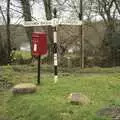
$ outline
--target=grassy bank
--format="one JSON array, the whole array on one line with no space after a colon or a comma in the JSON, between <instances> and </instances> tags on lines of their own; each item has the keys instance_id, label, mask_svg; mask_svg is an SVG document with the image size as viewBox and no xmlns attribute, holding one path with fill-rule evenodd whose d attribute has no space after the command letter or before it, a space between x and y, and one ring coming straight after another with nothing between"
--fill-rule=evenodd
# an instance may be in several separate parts
<instances>
[{"instance_id":1,"label":"grassy bank","mask_svg":"<svg viewBox=\"0 0 120 120\"><path fill-rule=\"evenodd\" d=\"M108 118L102 117L97 115L97 111L98 111L102 108L110 106L119 106L120 104L120 73L120 68L109 68L105 69L97 68L90 68L92 69L79 70L78 68L75 72L75 70L65 73L64 74L62 70L60 74L59 75L59 80L57 84L54 84L53 75L49 71L45 71L45 69L42 73L41 80L41 85L37 87L37 92L33 94L25 95L15 95L17 96L12 95L11 91L10 90L6 90L0 92L0 116L1 120L4 118L6 120L106 120L110 118ZM2 68L2 72L3 78L8 80L15 84L23 82L29 82L36 83L36 75L37 77L36 70L37 68L34 66L8 66ZM87 96L91 101L92 102L88 105L73 105L69 103L68 96L71 92L80 92Z\"/></svg>"}]
</instances>

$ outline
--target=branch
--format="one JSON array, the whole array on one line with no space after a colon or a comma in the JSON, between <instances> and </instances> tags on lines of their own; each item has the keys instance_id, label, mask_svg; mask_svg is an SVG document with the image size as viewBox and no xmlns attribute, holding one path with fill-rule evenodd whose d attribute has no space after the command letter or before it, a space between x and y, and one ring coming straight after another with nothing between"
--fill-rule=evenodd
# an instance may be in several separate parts
<instances>
[{"instance_id":1,"label":"branch","mask_svg":"<svg viewBox=\"0 0 120 120\"><path fill-rule=\"evenodd\" d=\"M71 1L73 5L72 5L68 3L67 4L70 8L74 9L78 16L79 14L79 13L77 9L77 8L72 0Z\"/></svg>"},{"instance_id":2,"label":"branch","mask_svg":"<svg viewBox=\"0 0 120 120\"><path fill-rule=\"evenodd\" d=\"M103 6L101 2L99 1L101 0L98 0L98 7L99 13L103 19L106 25L107 23L107 21L104 14L103 10Z\"/></svg>"},{"instance_id":3,"label":"branch","mask_svg":"<svg viewBox=\"0 0 120 120\"><path fill-rule=\"evenodd\" d=\"M116 0L114 0L114 1L116 8L117 9L119 14L120 14L120 6L118 5L119 3L118 4Z\"/></svg>"},{"instance_id":4,"label":"branch","mask_svg":"<svg viewBox=\"0 0 120 120\"><path fill-rule=\"evenodd\" d=\"M2 16L5 23L6 25L7 23L7 21L6 20L3 12L1 6L0 7L0 11Z\"/></svg>"},{"instance_id":5,"label":"branch","mask_svg":"<svg viewBox=\"0 0 120 120\"><path fill-rule=\"evenodd\" d=\"M58 0L55 1L59 4L58 5L62 6L69 0L64 0L63 3L59 3L61 2Z\"/></svg>"},{"instance_id":6,"label":"branch","mask_svg":"<svg viewBox=\"0 0 120 120\"><path fill-rule=\"evenodd\" d=\"M23 15L23 16L25 15L21 12L12 8L9 8L12 10ZM36 21L38 20L32 16L31 15L32 19L34 19Z\"/></svg>"}]
</instances>

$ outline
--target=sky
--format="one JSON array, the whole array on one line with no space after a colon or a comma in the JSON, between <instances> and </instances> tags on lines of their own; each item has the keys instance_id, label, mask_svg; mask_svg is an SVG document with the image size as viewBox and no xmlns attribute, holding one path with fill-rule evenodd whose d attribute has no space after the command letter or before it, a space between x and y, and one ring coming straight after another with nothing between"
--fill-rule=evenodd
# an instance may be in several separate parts
<instances>
[{"instance_id":1,"label":"sky","mask_svg":"<svg viewBox=\"0 0 120 120\"><path fill-rule=\"evenodd\" d=\"M22 10L20 3L15 1L16 0L11 0L11 5L10 6L11 10L10 8L11 18L11 24L19 24L23 23ZM34 17L34 18L39 20L40 19L45 19L45 15L43 3L32 3L31 1L32 11L32 17ZM7 0L1 0L3 1L0 0L0 6L2 6L2 10L5 16L6 16L6 6L7 6L5 1ZM2 19L3 18L0 19L1 24L3 24L4 23ZM0 18L1 16L2 17L1 12L0 14Z\"/></svg>"},{"instance_id":2,"label":"sky","mask_svg":"<svg viewBox=\"0 0 120 120\"><path fill-rule=\"evenodd\" d=\"M24 20L22 16L22 10L19 0L11 0L11 7L10 5L11 11L10 9L11 15L11 24L22 24ZM31 2L32 10L32 17L33 17L39 21L41 20L45 20L46 19L45 17L44 6L42 0L41 1L40 3L39 0L37 1L39 2ZM67 6L66 7L62 6L60 6L58 7L56 2L53 2L53 6L63 10L64 8L64 11L59 12L58 15L59 16L61 17L58 19L69 20L74 19L78 20L78 15L72 10ZM4 14L6 17L6 0L0 0L0 5L2 8ZM101 20L101 18L98 14L95 18L93 13L93 19L92 17L93 22L95 19L96 21ZM0 13L0 24L4 24L4 22ZM84 20L88 17L84 16ZM85 11L88 12L89 15L89 11ZM70 1L74 2L72 0ZM52 0L54 1L56 0ZM84 1L85 3L85 0Z\"/></svg>"},{"instance_id":3,"label":"sky","mask_svg":"<svg viewBox=\"0 0 120 120\"><path fill-rule=\"evenodd\" d=\"M11 24L22 24L24 20L23 21L22 15L22 11L21 7L20 2L17 1L19 0L11 0L11 4L10 8L12 9L10 9L11 15ZM32 10L32 17L33 17L39 21L41 20L45 20L46 19L45 15L44 6L42 0L40 1L42 2L31 2ZM66 10L64 11L62 11L58 13L58 16L60 16L60 19L64 20L68 19L69 20L74 18L75 16L76 15L70 12L72 11ZM2 0L2 1L0 0L0 6L2 6L2 9L4 13L5 16L6 14L6 6L7 6L5 1L7 0ZM64 9L63 6L61 6L58 8L58 6L56 4L58 3L54 2L53 3L53 7L56 7L56 5L58 9L63 9ZM0 24L4 24L1 14L0 15L1 19L0 20ZM65 10L67 8L66 6ZM52 0L54 1L56 0Z\"/></svg>"}]
</instances>

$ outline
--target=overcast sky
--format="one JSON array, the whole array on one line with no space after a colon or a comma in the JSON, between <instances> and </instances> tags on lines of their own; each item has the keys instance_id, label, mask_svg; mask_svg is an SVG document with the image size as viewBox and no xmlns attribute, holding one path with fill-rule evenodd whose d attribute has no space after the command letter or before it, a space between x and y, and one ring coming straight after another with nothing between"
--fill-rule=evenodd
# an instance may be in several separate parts
<instances>
[{"instance_id":1,"label":"overcast sky","mask_svg":"<svg viewBox=\"0 0 120 120\"><path fill-rule=\"evenodd\" d=\"M11 23L13 24L16 23L14 24L21 23L23 22L22 14L22 11L21 6L19 2L16 2L16 0L11 0L11 4L10 9L11 7L10 11L11 15ZM40 3L32 3L31 1L32 11L32 17L34 17L36 19L45 19L45 15L43 3L42 2ZM2 9L5 16L6 13L6 2L5 1L7 0L1 0L3 1L0 0L0 6L2 6ZM1 16L0 22L3 23L2 17L0 12L0 18Z\"/></svg>"},{"instance_id":2,"label":"overcast sky","mask_svg":"<svg viewBox=\"0 0 120 120\"><path fill-rule=\"evenodd\" d=\"M18 0L11 0L11 7L10 5L11 11L10 9L11 15L11 23L14 24L19 24L23 23L22 12L21 6ZM40 1L42 2L31 2L32 10L32 17L33 17L39 21L41 19L46 19L45 17L44 6L42 0ZM62 7L64 6L61 6L57 9L63 9L66 11L62 11L58 13L61 19L62 17L63 21L65 19L71 19L75 18L73 19L77 19L79 18L75 15L78 15L70 11L70 9L69 7L67 11L67 7L65 8ZM5 1L7 0L0 0L0 4L2 7L2 11L3 9L4 14L6 14L6 3ZM2 24L4 23L2 18L0 13L1 20L0 18L0 23ZM56 3L54 2L53 1L54 5L52 6L56 7Z\"/></svg>"},{"instance_id":3,"label":"overcast sky","mask_svg":"<svg viewBox=\"0 0 120 120\"><path fill-rule=\"evenodd\" d=\"M11 7L10 5L11 11L10 9L11 15L11 24L19 24L23 23L22 12L21 6L19 1L17 0L11 0ZM42 2L31 2L32 10L32 17L33 17L39 21L41 19L46 19L45 17L44 6L42 0L40 1ZM77 14L71 10L71 9L67 7L65 9L65 7L63 8L63 6L59 6L59 7L55 4L57 4L56 2L52 2L54 3L53 6L54 7L56 7L56 5L58 9L62 9L63 10L64 8L64 11L59 12L58 15L59 17L60 15L60 19L70 19L68 20L73 19L78 19ZM0 0L0 4L2 7L2 11L3 9L4 14L6 14L6 3L5 1L7 0ZM0 23L2 24L4 23L2 18L0 13L1 20L0 18ZM100 17L96 17L93 19L100 19ZM86 18L85 15L84 18Z\"/></svg>"},{"instance_id":4,"label":"overcast sky","mask_svg":"<svg viewBox=\"0 0 120 120\"><path fill-rule=\"evenodd\" d=\"M10 5L11 11L10 9L11 15L11 23L14 24L19 24L23 23L22 12L22 10L19 0L11 0L11 7ZM53 8L56 7L59 9L61 9L63 10L59 12L58 15L60 18L61 19L70 19L68 20L72 19L76 19L74 20L78 19L78 17L75 11L73 12L74 11L67 6L66 7L64 6L59 6L55 5L58 3L54 2L53 3ZM45 17L44 6L42 0L40 1L42 2L31 2L32 10L32 17L33 17L39 21L41 19L46 19ZM2 6L2 9L5 16L6 13L6 0L0 0L0 6ZM93 18L91 19L96 20L100 20L101 18L98 14L97 16L93 14ZM0 24L3 24L4 23L2 17L0 13ZM86 11L84 12L90 12L88 11L87 11L86 7L85 9ZM86 16L84 16L84 19L86 19ZM52 0L54 1L56 0ZM85 3L85 0L84 1ZM76 5L77 7L77 4Z\"/></svg>"}]
</instances>

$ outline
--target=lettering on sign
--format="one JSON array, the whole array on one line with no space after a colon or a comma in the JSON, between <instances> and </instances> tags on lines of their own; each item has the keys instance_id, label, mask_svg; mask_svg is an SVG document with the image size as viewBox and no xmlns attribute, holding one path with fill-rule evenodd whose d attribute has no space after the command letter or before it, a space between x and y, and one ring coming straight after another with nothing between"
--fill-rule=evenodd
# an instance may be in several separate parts
<instances>
[{"instance_id":1,"label":"lettering on sign","mask_svg":"<svg viewBox=\"0 0 120 120\"><path fill-rule=\"evenodd\" d=\"M53 20L47 20L49 21L46 20L37 22L35 21L25 21L24 25L25 27L36 26L47 26L52 25L50 26L64 25L82 25L83 24L82 21L78 20L66 20L66 21L55 19L51 19Z\"/></svg>"}]
</instances>

